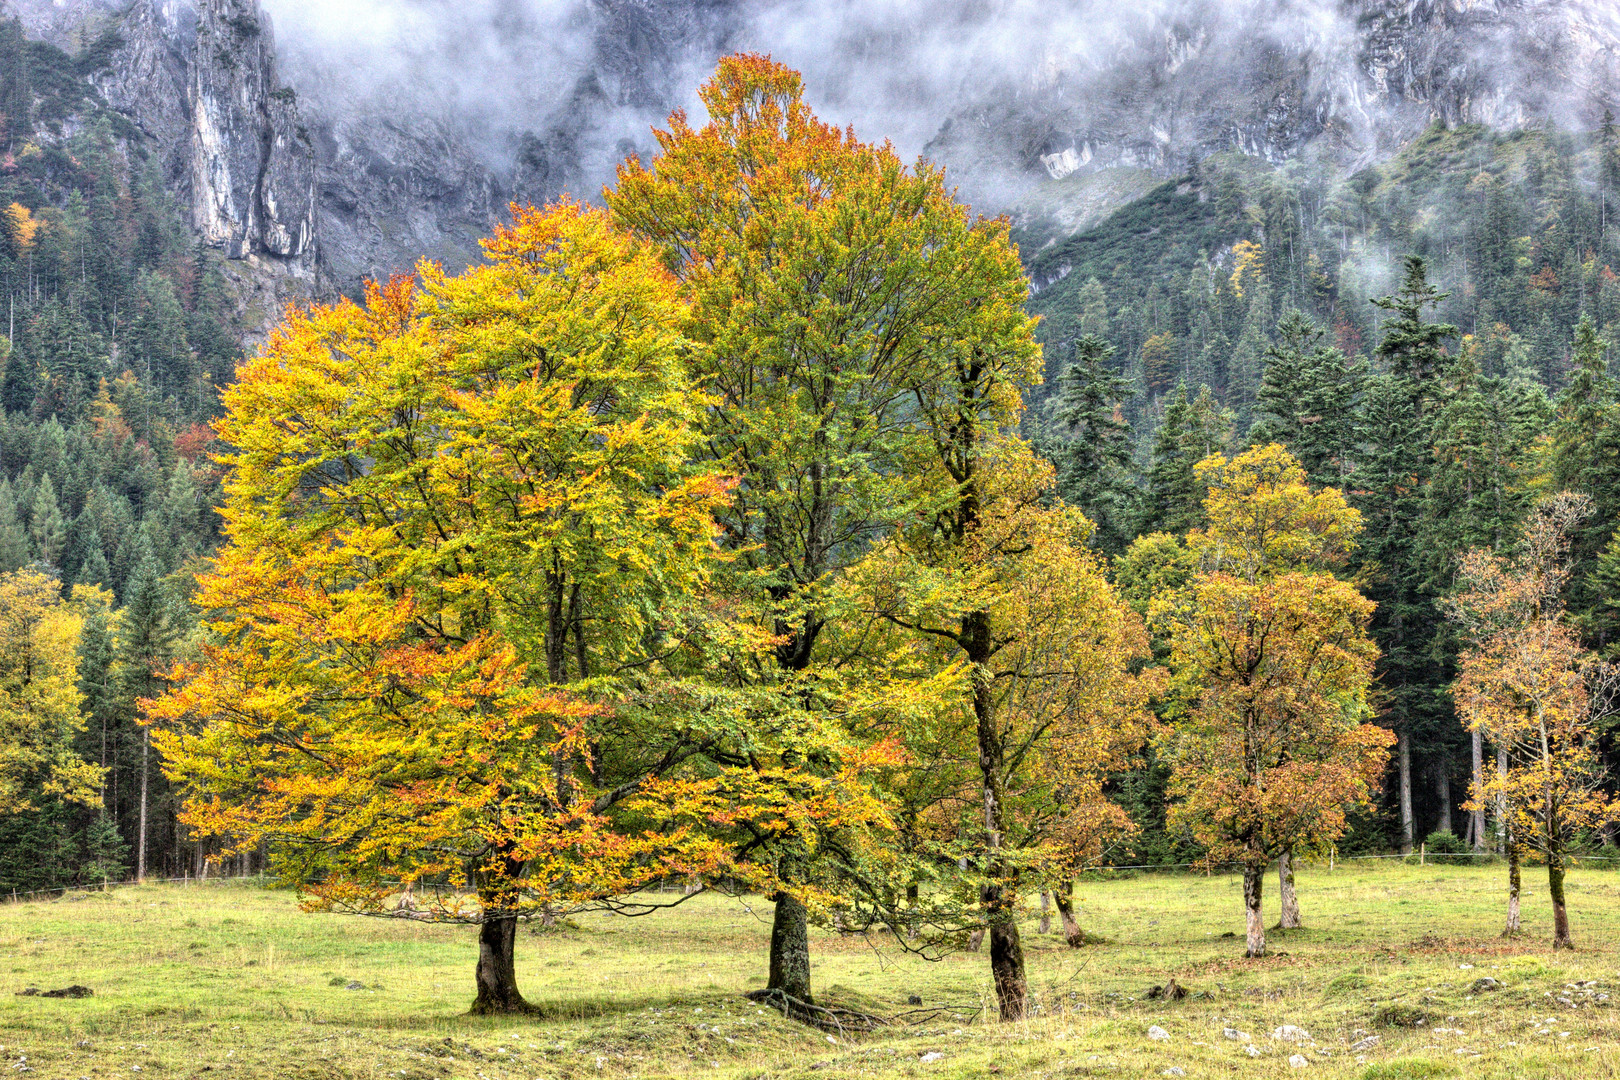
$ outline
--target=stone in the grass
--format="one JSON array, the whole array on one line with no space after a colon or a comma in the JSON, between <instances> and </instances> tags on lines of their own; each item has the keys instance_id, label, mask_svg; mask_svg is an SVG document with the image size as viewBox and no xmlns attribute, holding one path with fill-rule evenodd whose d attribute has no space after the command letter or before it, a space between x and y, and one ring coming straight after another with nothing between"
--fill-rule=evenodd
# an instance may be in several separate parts
<instances>
[{"instance_id":1,"label":"stone in the grass","mask_svg":"<svg viewBox=\"0 0 1620 1080\"><path fill-rule=\"evenodd\" d=\"M1476 993L1495 991L1501 988L1501 983L1495 978L1486 976L1475 980L1471 987L1471 992Z\"/></svg>"},{"instance_id":2,"label":"stone in the grass","mask_svg":"<svg viewBox=\"0 0 1620 1080\"><path fill-rule=\"evenodd\" d=\"M1248 1042L1252 1041L1250 1035L1227 1026L1223 1031L1224 1037L1230 1040L1244 1042Z\"/></svg>"},{"instance_id":3,"label":"stone in the grass","mask_svg":"<svg viewBox=\"0 0 1620 1080\"><path fill-rule=\"evenodd\" d=\"M1312 1041L1308 1031L1295 1025L1289 1024L1276 1028L1272 1034L1272 1040L1300 1043Z\"/></svg>"},{"instance_id":4,"label":"stone in the grass","mask_svg":"<svg viewBox=\"0 0 1620 1080\"><path fill-rule=\"evenodd\" d=\"M1381 1036L1375 1035L1370 1035L1350 1045L1353 1052L1363 1052L1371 1050L1375 1048L1381 1044Z\"/></svg>"},{"instance_id":5,"label":"stone in the grass","mask_svg":"<svg viewBox=\"0 0 1620 1080\"><path fill-rule=\"evenodd\" d=\"M1164 1042L1170 1040L1170 1035L1164 1028L1154 1025L1147 1030L1147 1037L1153 1041Z\"/></svg>"},{"instance_id":6,"label":"stone in the grass","mask_svg":"<svg viewBox=\"0 0 1620 1080\"><path fill-rule=\"evenodd\" d=\"M1291 1068L1304 1068L1310 1066L1310 1061L1304 1055L1296 1054L1289 1057L1289 1064Z\"/></svg>"},{"instance_id":7,"label":"stone in the grass","mask_svg":"<svg viewBox=\"0 0 1620 1080\"><path fill-rule=\"evenodd\" d=\"M364 990L366 986L361 982L356 980L352 980L346 984L345 989L353 991Z\"/></svg>"},{"instance_id":8,"label":"stone in the grass","mask_svg":"<svg viewBox=\"0 0 1620 1080\"><path fill-rule=\"evenodd\" d=\"M920 995L913 994L913 995L908 996L907 1003L910 1005L921 1005L923 1001Z\"/></svg>"},{"instance_id":9,"label":"stone in the grass","mask_svg":"<svg viewBox=\"0 0 1620 1080\"><path fill-rule=\"evenodd\" d=\"M1261 1052L1258 1048L1251 1044L1244 1047L1245 1051L1250 1057L1257 1057L1261 1056Z\"/></svg>"},{"instance_id":10,"label":"stone in the grass","mask_svg":"<svg viewBox=\"0 0 1620 1080\"><path fill-rule=\"evenodd\" d=\"M922 1055L920 1059L920 1063L927 1064L938 1061L943 1060L944 1056L941 1052L931 1051Z\"/></svg>"},{"instance_id":11,"label":"stone in the grass","mask_svg":"<svg viewBox=\"0 0 1620 1080\"><path fill-rule=\"evenodd\" d=\"M1185 1070L1178 1066L1173 1066L1164 1070L1161 1075L1168 1076L1186 1076Z\"/></svg>"}]
</instances>

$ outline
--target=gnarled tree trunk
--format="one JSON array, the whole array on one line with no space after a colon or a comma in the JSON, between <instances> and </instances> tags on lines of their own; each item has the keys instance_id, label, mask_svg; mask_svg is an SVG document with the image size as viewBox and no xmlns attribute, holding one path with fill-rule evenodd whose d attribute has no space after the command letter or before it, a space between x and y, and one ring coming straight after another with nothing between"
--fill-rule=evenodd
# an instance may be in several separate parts
<instances>
[{"instance_id":1,"label":"gnarled tree trunk","mask_svg":"<svg viewBox=\"0 0 1620 1080\"><path fill-rule=\"evenodd\" d=\"M1294 881L1294 863L1291 846L1283 849L1278 858L1280 913L1279 929L1294 929L1303 927Z\"/></svg>"},{"instance_id":2,"label":"gnarled tree trunk","mask_svg":"<svg viewBox=\"0 0 1620 1080\"><path fill-rule=\"evenodd\" d=\"M479 956L476 971L477 996L471 1010L475 1014L535 1014L541 1010L526 1001L518 990L515 974L515 939L518 920L515 915L497 913L485 915L479 931Z\"/></svg>"},{"instance_id":3,"label":"gnarled tree trunk","mask_svg":"<svg viewBox=\"0 0 1620 1080\"><path fill-rule=\"evenodd\" d=\"M1078 948L1085 944L1085 934L1075 918L1073 899L1073 881L1066 879L1055 890L1055 903L1060 915L1064 939L1070 947Z\"/></svg>"},{"instance_id":4,"label":"gnarled tree trunk","mask_svg":"<svg viewBox=\"0 0 1620 1080\"><path fill-rule=\"evenodd\" d=\"M770 945L769 973L767 992L777 991L806 1003L812 1003L810 962L808 948L808 924L807 909L798 899L783 890L773 896L775 907Z\"/></svg>"},{"instance_id":5,"label":"gnarled tree trunk","mask_svg":"<svg viewBox=\"0 0 1620 1080\"><path fill-rule=\"evenodd\" d=\"M1243 886L1246 917L1246 957L1257 958L1265 954L1265 931L1261 910L1262 888L1266 863L1251 859L1245 863Z\"/></svg>"}]
</instances>

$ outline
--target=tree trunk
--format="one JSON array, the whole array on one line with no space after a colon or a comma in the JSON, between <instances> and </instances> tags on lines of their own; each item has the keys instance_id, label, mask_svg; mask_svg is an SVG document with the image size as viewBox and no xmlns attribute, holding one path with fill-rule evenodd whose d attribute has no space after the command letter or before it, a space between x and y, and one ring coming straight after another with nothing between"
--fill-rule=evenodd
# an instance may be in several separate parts
<instances>
[{"instance_id":1,"label":"tree trunk","mask_svg":"<svg viewBox=\"0 0 1620 1080\"><path fill-rule=\"evenodd\" d=\"M1038 931L1043 936L1051 932L1051 892L1043 890L1040 894L1041 918Z\"/></svg>"},{"instance_id":2,"label":"tree trunk","mask_svg":"<svg viewBox=\"0 0 1620 1080\"><path fill-rule=\"evenodd\" d=\"M1292 847L1287 847L1281 853L1278 860L1279 882L1279 897L1281 909L1279 925L1280 929L1295 929L1303 927L1294 881L1294 861L1292 857Z\"/></svg>"},{"instance_id":3,"label":"tree trunk","mask_svg":"<svg viewBox=\"0 0 1620 1080\"><path fill-rule=\"evenodd\" d=\"M969 936L967 944L967 951L975 953L980 951L986 932L985 928L981 927L972 931Z\"/></svg>"},{"instance_id":4,"label":"tree trunk","mask_svg":"<svg viewBox=\"0 0 1620 1080\"><path fill-rule=\"evenodd\" d=\"M1505 795L1499 792L1495 800L1497 847L1497 854L1508 854L1508 809ZM1507 774L1508 764L1506 748L1498 746L1496 756L1497 771L1500 777L1505 778Z\"/></svg>"},{"instance_id":5,"label":"tree trunk","mask_svg":"<svg viewBox=\"0 0 1620 1080\"><path fill-rule=\"evenodd\" d=\"M1027 984L1016 911L1015 874L1002 853L1005 831L1003 797L1005 754L988 664L995 651L989 612L980 610L962 616L962 649L973 666L974 703L987 849L986 878L980 891L991 947L991 969L1002 1021L1023 1019L1026 1012Z\"/></svg>"},{"instance_id":6,"label":"tree trunk","mask_svg":"<svg viewBox=\"0 0 1620 1080\"><path fill-rule=\"evenodd\" d=\"M1448 763L1443 762L1438 770L1437 783L1437 795L1440 806L1440 817L1437 831L1454 834L1450 780Z\"/></svg>"},{"instance_id":7,"label":"tree trunk","mask_svg":"<svg viewBox=\"0 0 1620 1080\"><path fill-rule=\"evenodd\" d=\"M535 1014L541 1010L526 1001L518 990L515 974L515 937L518 920L514 915L498 915L485 918L479 927L479 956L476 969L477 996L470 1011L474 1014Z\"/></svg>"},{"instance_id":8,"label":"tree trunk","mask_svg":"<svg viewBox=\"0 0 1620 1080\"><path fill-rule=\"evenodd\" d=\"M1472 734L1471 745L1471 760L1473 787L1470 794L1471 801L1477 798L1477 793L1484 786L1483 736L1481 731L1476 729ZM1472 848L1476 853L1485 851L1485 810L1482 802L1470 813L1473 838Z\"/></svg>"},{"instance_id":9,"label":"tree trunk","mask_svg":"<svg viewBox=\"0 0 1620 1080\"><path fill-rule=\"evenodd\" d=\"M141 778L138 823L137 862L137 882L145 882L147 867L147 856L149 769L149 729L142 728Z\"/></svg>"},{"instance_id":10,"label":"tree trunk","mask_svg":"<svg viewBox=\"0 0 1620 1080\"><path fill-rule=\"evenodd\" d=\"M1246 915L1246 957L1257 958L1265 954L1265 932L1261 910L1262 888L1266 863L1245 862L1243 884Z\"/></svg>"},{"instance_id":11,"label":"tree trunk","mask_svg":"<svg viewBox=\"0 0 1620 1080\"><path fill-rule=\"evenodd\" d=\"M1085 934L1075 918L1072 896L1073 890L1072 880L1066 879L1055 890L1055 903L1060 915L1065 940L1070 947L1079 948L1085 944Z\"/></svg>"},{"instance_id":12,"label":"tree trunk","mask_svg":"<svg viewBox=\"0 0 1620 1080\"><path fill-rule=\"evenodd\" d=\"M779 891L774 896L775 907L770 945L769 974L767 991L778 991L808 1004L812 1003L807 910L799 900L787 892Z\"/></svg>"},{"instance_id":13,"label":"tree trunk","mask_svg":"<svg viewBox=\"0 0 1620 1080\"><path fill-rule=\"evenodd\" d=\"M1399 796L1402 831L1402 855L1411 855L1414 845L1414 824L1412 806L1410 745L1409 735L1403 730L1398 733Z\"/></svg>"},{"instance_id":14,"label":"tree trunk","mask_svg":"<svg viewBox=\"0 0 1620 1080\"><path fill-rule=\"evenodd\" d=\"M1017 922L1011 916L992 923L989 929L992 975L1000 1007L1001 1019L1005 1021L1023 1019L1026 1009L1027 987L1024 958Z\"/></svg>"},{"instance_id":15,"label":"tree trunk","mask_svg":"<svg viewBox=\"0 0 1620 1080\"><path fill-rule=\"evenodd\" d=\"M1548 865L1549 890L1553 910L1554 934L1553 949L1573 949L1566 904L1564 881L1566 872L1561 851L1549 854Z\"/></svg>"},{"instance_id":16,"label":"tree trunk","mask_svg":"<svg viewBox=\"0 0 1620 1080\"><path fill-rule=\"evenodd\" d=\"M1517 936L1520 931L1520 912L1521 870L1518 850L1510 829L1506 844L1509 863L1509 893L1507 919L1504 936Z\"/></svg>"},{"instance_id":17,"label":"tree trunk","mask_svg":"<svg viewBox=\"0 0 1620 1080\"><path fill-rule=\"evenodd\" d=\"M906 887L906 898L908 907L912 912L912 917L907 934L908 940L915 940L919 935L920 931L915 919L915 910L919 902L919 886L913 882Z\"/></svg>"}]
</instances>

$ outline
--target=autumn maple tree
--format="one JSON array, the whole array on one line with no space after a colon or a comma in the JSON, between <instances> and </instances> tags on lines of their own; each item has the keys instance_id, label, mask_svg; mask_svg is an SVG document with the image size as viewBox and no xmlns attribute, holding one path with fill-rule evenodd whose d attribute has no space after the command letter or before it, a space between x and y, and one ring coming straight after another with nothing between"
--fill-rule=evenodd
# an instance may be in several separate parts
<instances>
[{"instance_id":1,"label":"autumn maple tree","mask_svg":"<svg viewBox=\"0 0 1620 1080\"><path fill-rule=\"evenodd\" d=\"M1025 1016L1027 984L1017 922L1020 892L1044 886L1054 888L1067 910L1069 885L1080 870L1100 859L1105 843L1131 831L1129 818L1104 792L1109 776L1126 768L1154 730L1149 701L1159 688L1158 671L1134 672L1151 653L1142 619L1119 598L1103 573L1101 557L1087 545L1095 527L1076 509L1051 502L1054 471L1020 440L1003 437L981 446L973 483L983 500L971 527L956 540L938 530L952 518L936 516L899 531L861 566L856 577L878 615L910 633L909 649L889 656L890 667L934 680L927 689L940 708L927 726L944 732L931 753L912 735L918 781L906 790L928 796L919 827L944 852L967 859L978 903L961 922L986 930L1001 1014L1006 1020ZM961 491L953 483L939 509L954 514Z\"/></svg>"},{"instance_id":2,"label":"autumn maple tree","mask_svg":"<svg viewBox=\"0 0 1620 1080\"><path fill-rule=\"evenodd\" d=\"M770 665L732 671L741 686L775 690L795 702L818 754L788 744L796 759L829 768L890 735L893 700L859 682L882 674L849 650L856 634L834 647L827 638L853 610L830 600L844 572L915 509L910 473L932 451L934 432L915 400L953 372L958 356L1003 333L1023 334L1015 350L1033 357L1027 319L1017 307L1025 286L1003 225L977 220L953 198L938 167L922 160L908 167L888 145L870 145L814 116L798 73L755 54L726 57L699 94L709 119L700 127L676 112L650 161L629 160L604 196L614 219L658 249L690 308L693 378L715 399L700 421L704 456L740 480L732 500L719 510L734 595L748 597L754 624L774 639ZM811 1003L806 896L822 887L849 892L849 839L800 833L739 837L751 860L768 863L784 883L775 900L768 992Z\"/></svg>"},{"instance_id":3,"label":"autumn maple tree","mask_svg":"<svg viewBox=\"0 0 1620 1080\"><path fill-rule=\"evenodd\" d=\"M96 804L103 770L81 759L74 750L74 736L85 727L81 711L82 696L77 683L77 648L83 616L75 605L62 601L59 582L31 567L0 575L0 818L30 809L43 799L85 804Z\"/></svg>"},{"instance_id":4,"label":"autumn maple tree","mask_svg":"<svg viewBox=\"0 0 1620 1080\"><path fill-rule=\"evenodd\" d=\"M1366 721L1375 649L1366 632L1374 605L1331 571L1350 550L1360 526L1359 516L1335 489L1312 489L1299 463L1274 443L1230 458L1215 454L1197 466L1208 488L1206 528L1189 533L1187 542L1200 566L1186 587L1154 600L1151 616L1167 633L1177 721L1165 744L1172 768L1170 821L1188 826L1214 859L1237 861L1243 868L1247 956L1263 956L1266 946L1261 910L1262 878L1272 858L1280 858L1285 895L1291 884L1287 859L1298 850L1327 843L1343 833L1347 810L1366 803L1376 790L1392 736Z\"/></svg>"},{"instance_id":5,"label":"autumn maple tree","mask_svg":"<svg viewBox=\"0 0 1620 1080\"><path fill-rule=\"evenodd\" d=\"M478 924L477 1011L531 1011L516 985L513 950L518 920L620 897L670 874L703 874L725 866L730 848L712 833L735 813L777 821L750 800L775 797L751 770L729 770L715 761L746 742L758 705L693 674L768 646L709 593L718 563L715 514L729 503L734 480L697 452L699 414L709 400L686 374L685 307L656 252L630 241L601 212L569 204L521 210L485 244L489 262L452 278L434 266L369 291L366 301L293 312L225 396L226 546L199 585L210 637L201 661L171 673L177 687L150 708L169 775L189 791L184 819L198 832L271 847L282 873L321 907ZM816 814L816 792L799 787L792 819Z\"/></svg>"},{"instance_id":6,"label":"autumn maple tree","mask_svg":"<svg viewBox=\"0 0 1620 1080\"><path fill-rule=\"evenodd\" d=\"M1483 548L1466 553L1459 568L1460 593L1449 602L1451 616L1461 624L1472 644L1461 654L1454 693L1463 720L1497 747L1504 767L1471 785L1469 809L1496 805L1506 818L1511 872L1507 934L1519 931L1519 851L1534 850L1546 859L1554 925L1553 948L1573 948L1564 886L1572 847L1581 831L1609 821L1618 810L1605 789L1596 722L1610 711L1620 681L1620 670L1585 650L1565 611L1562 595L1569 576L1571 531L1590 513L1590 497L1566 493L1543 499L1526 520L1516 553L1507 557Z\"/></svg>"}]
</instances>

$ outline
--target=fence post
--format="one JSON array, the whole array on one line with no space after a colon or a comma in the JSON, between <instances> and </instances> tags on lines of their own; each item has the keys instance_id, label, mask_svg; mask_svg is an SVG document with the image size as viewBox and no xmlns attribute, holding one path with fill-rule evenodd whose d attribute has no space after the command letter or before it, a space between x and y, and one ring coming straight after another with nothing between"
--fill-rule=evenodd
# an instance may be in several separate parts
<instances>
[{"instance_id":1,"label":"fence post","mask_svg":"<svg viewBox=\"0 0 1620 1080\"><path fill-rule=\"evenodd\" d=\"M1425 866L1426 864L1426 842L1420 844L1420 867Z\"/></svg>"}]
</instances>

